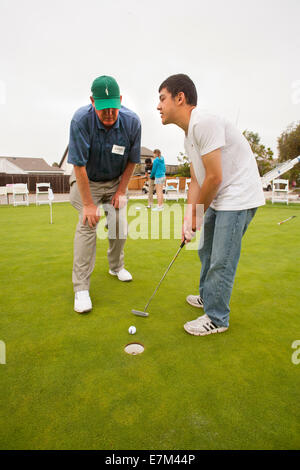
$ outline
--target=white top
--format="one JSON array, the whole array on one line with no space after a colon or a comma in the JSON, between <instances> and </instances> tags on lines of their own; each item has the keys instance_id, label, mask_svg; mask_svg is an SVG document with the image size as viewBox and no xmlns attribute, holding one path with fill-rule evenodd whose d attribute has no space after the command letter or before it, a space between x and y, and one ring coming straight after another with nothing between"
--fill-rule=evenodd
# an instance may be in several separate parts
<instances>
[{"instance_id":1,"label":"white top","mask_svg":"<svg viewBox=\"0 0 300 470\"><path fill-rule=\"evenodd\" d=\"M232 123L225 119L194 108L192 111L187 135L184 143L186 153L193 166L198 183L201 186L205 177L205 170L201 156L209 153L221 147L222 165L222 182L215 198L211 203L211 207L216 210L243 210L257 207L265 204L265 200L263 192L262 185L255 158L252 152L250 145L247 140L243 135Z\"/></svg>"}]
</instances>

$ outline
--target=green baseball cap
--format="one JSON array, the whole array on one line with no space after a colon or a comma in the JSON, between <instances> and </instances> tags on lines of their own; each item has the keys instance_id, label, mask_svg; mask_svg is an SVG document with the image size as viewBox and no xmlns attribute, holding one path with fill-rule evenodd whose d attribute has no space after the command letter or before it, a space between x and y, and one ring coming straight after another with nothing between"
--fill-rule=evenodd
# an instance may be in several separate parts
<instances>
[{"instance_id":1,"label":"green baseball cap","mask_svg":"<svg viewBox=\"0 0 300 470\"><path fill-rule=\"evenodd\" d=\"M110 108L115 108L120 109L121 107L120 92L119 87L116 81L113 77L107 76L100 76L93 81L91 89L92 93L92 97L94 98L95 106L96 110L100 110Z\"/></svg>"}]
</instances>

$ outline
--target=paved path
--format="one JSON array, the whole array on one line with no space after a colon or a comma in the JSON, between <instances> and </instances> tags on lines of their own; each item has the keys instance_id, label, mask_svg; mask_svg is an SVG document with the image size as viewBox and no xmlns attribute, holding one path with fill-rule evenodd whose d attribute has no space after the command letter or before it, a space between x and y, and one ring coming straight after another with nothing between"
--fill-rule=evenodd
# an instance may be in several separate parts
<instances>
[{"instance_id":1,"label":"paved path","mask_svg":"<svg viewBox=\"0 0 300 470\"><path fill-rule=\"evenodd\" d=\"M128 191L130 199L148 200L148 196L144 194L141 193L141 189L137 191L131 190L129 191ZM69 194L55 194L55 197L54 202L68 202L69 200ZM292 203L300 203L300 199L299 195L291 192L289 194L289 202ZM272 192L270 191L264 191L265 199L267 200L271 200L272 196ZM35 202L35 196L34 194L29 196L30 198L30 202L36 203ZM184 198L185 193L184 192L180 192L179 196L180 198ZM174 200L174 195L173 195L169 198ZM157 199L155 195L154 197L154 201L158 200Z\"/></svg>"},{"instance_id":2,"label":"paved path","mask_svg":"<svg viewBox=\"0 0 300 470\"><path fill-rule=\"evenodd\" d=\"M130 199L134 199L147 200L148 196L141 193L141 190L137 191L132 190L128 191ZM64 194L54 194L54 202L69 202L69 193ZM299 195L291 192L289 194L289 203L300 203L300 199ZM272 192L263 191L266 199L267 200L271 200L272 196ZM30 204L35 204L35 194L29 194L29 200ZM0 205L7 205L6 197L1 197ZM180 192L179 197L183 198L185 194L184 192ZM12 205L12 198L11 194L9 198L10 202L10 205ZM154 201L156 201L156 196L154 196ZM174 195L172 199L174 200Z\"/></svg>"}]
</instances>

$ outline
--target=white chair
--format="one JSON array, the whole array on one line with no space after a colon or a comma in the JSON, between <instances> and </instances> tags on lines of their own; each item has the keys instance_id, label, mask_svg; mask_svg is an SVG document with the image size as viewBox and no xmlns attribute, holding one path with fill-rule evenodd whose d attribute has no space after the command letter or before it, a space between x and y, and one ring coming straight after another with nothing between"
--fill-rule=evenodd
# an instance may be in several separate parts
<instances>
[{"instance_id":1,"label":"white chair","mask_svg":"<svg viewBox=\"0 0 300 470\"><path fill-rule=\"evenodd\" d=\"M179 197L179 186L180 182L179 178L175 178L173 179L167 179L166 182L165 187L165 191L166 199L173 199L177 201L178 201ZM170 196L173 192L174 197L170 197Z\"/></svg>"},{"instance_id":2,"label":"white chair","mask_svg":"<svg viewBox=\"0 0 300 470\"><path fill-rule=\"evenodd\" d=\"M191 183L191 178L186 178L185 183L185 188L184 199L187 199L188 192L190 183Z\"/></svg>"},{"instance_id":3,"label":"white chair","mask_svg":"<svg viewBox=\"0 0 300 470\"><path fill-rule=\"evenodd\" d=\"M48 199L49 190L51 187L50 183L36 183L36 205L47 204L51 205L50 204L49 197Z\"/></svg>"},{"instance_id":4,"label":"white chair","mask_svg":"<svg viewBox=\"0 0 300 470\"><path fill-rule=\"evenodd\" d=\"M9 205L9 196L13 194L13 186L15 185L11 184L6 184L7 194L7 200Z\"/></svg>"},{"instance_id":5,"label":"white chair","mask_svg":"<svg viewBox=\"0 0 300 470\"><path fill-rule=\"evenodd\" d=\"M272 183L272 204L275 202L286 202L288 205L288 202L289 180L285 179L274 179Z\"/></svg>"},{"instance_id":6,"label":"white chair","mask_svg":"<svg viewBox=\"0 0 300 470\"><path fill-rule=\"evenodd\" d=\"M29 193L28 189L27 184L19 183L13 185L12 191L13 197L13 204L14 206L21 205L25 205L29 206ZM22 197L22 199L18 198Z\"/></svg>"},{"instance_id":7,"label":"white chair","mask_svg":"<svg viewBox=\"0 0 300 470\"><path fill-rule=\"evenodd\" d=\"M5 202L7 201L7 187L5 186L1 186L0 189L0 202L1 200L1 196L5 196L6 201Z\"/></svg>"}]
</instances>

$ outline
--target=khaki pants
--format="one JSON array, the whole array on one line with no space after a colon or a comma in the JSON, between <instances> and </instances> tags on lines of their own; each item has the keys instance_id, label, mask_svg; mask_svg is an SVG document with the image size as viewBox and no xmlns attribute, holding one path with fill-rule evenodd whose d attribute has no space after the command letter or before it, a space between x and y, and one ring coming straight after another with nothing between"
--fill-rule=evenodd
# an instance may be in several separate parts
<instances>
[{"instance_id":1,"label":"khaki pants","mask_svg":"<svg viewBox=\"0 0 300 470\"><path fill-rule=\"evenodd\" d=\"M153 180L149 178L148 182L149 184L148 202L148 206L151 206L153 203L153 193L155 184L154 180Z\"/></svg>"},{"instance_id":2,"label":"khaki pants","mask_svg":"<svg viewBox=\"0 0 300 470\"><path fill-rule=\"evenodd\" d=\"M120 211L112 206L110 202L118 187L120 178L106 182L94 182L90 181L90 188L93 200L96 206L103 204L107 219L108 230L109 248L107 252L109 267L112 271L119 272L124 266L124 247L127 235L126 207ZM85 290L89 290L90 284L90 277L93 271L95 264L96 253L97 227L90 228L87 221L85 225L82 224L82 210L83 206L79 190L73 174L70 178L70 203L79 211L79 221L76 228L74 243L74 252L72 278L74 288L74 292Z\"/></svg>"}]
</instances>

